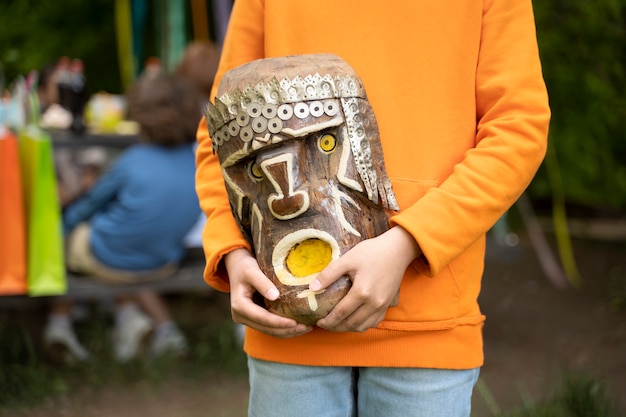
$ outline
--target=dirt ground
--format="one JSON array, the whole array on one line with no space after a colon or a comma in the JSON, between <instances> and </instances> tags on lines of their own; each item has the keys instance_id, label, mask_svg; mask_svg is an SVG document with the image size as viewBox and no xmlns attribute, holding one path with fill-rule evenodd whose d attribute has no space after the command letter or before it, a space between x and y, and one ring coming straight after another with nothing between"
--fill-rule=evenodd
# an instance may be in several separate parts
<instances>
[{"instance_id":1,"label":"dirt ground","mask_svg":"<svg viewBox=\"0 0 626 417\"><path fill-rule=\"evenodd\" d=\"M626 295L626 247L623 240L618 244L576 242L574 249L578 266L584 281L582 291L556 289L546 278L536 256L526 240L515 249L504 249L491 244L480 302L487 319L485 327L485 364L481 372L481 379L502 409L521 405L525 399L537 399L547 396L555 390L566 372L583 372L603 380L612 397L626 414L626 313L623 304L619 312L612 312L611 304L623 303ZM489 416L483 396L477 391L474 397L474 408L476 417Z\"/></svg>"},{"instance_id":2,"label":"dirt ground","mask_svg":"<svg viewBox=\"0 0 626 417\"><path fill-rule=\"evenodd\" d=\"M528 240L522 235L519 244L512 248L498 246L491 242L488 248L487 266L480 303L487 318L485 329L485 346L486 362L481 373L480 387L474 394L473 417L491 417L493 406L488 405L490 397L501 410L509 410L527 401L534 401L547 396L556 389L565 372L584 371L603 380L612 397L626 410L626 306L613 313L611 305L619 302L626 303L626 245L624 241L610 243L576 241L575 252L584 282L583 291L557 290L546 278ZM146 384L109 388L96 392L87 389L70 399L56 399L27 411L23 416L36 417L52 416L67 417L131 417L142 416L159 417L242 416L246 414L247 381L245 375L216 374L214 378L199 381L186 379L176 380L157 386ZM217 297L224 315L228 315L226 297Z\"/></svg>"}]
</instances>

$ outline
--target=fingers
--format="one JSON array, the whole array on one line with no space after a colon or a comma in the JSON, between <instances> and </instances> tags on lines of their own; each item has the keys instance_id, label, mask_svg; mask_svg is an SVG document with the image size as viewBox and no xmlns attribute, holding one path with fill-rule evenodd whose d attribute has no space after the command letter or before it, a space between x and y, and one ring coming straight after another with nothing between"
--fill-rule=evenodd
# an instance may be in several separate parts
<instances>
[{"instance_id":1,"label":"fingers","mask_svg":"<svg viewBox=\"0 0 626 417\"><path fill-rule=\"evenodd\" d=\"M371 315L366 308L359 308L352 314L344 318L340 316L329 316L317 322L317 326L326 330L333 332L364 332L377 326L384 319L384 313L378 312L373 312Z\"/></svg>"},{"instance_id":2,"label":"fingers","mask_svg":"<svg viewBox=\"0 0 626 417\"><path fill-rule=\"evenodd\" d=\"M256 263L245 273L247 284L250 286L265 298L272 301L276 300L280 295L279 291L273 282L268 278L263 273L258 267ZM250 296L253 294L245 294Z\"/></svg>"},{"instance_id":3,"label":"fingers","mask_svg":"<svg viewBox=\"0 0 626 417\"><path fill-rule=\"evenodd\" d=\"M384 270L378 270L375 265L368 263L374 256L369 252L362 254L358 253L359 248L368 248L368 245L361 245L357 250L348 253L342 258L331 264L318 275L318 285L324 288L343 275L348 275L353 282L352 286L346 295L324 319L318 321L317 326L335 332L351 331L362 332L379 324L384 318L389 307L397 305L399 296L399 284L402 277L401 273L396 281L392 280Z\"/></svg>"},{"instance_id":4,"label":"fingers","mask_svg":"<svg viewBox=\"0 0 626 417\"><path fill-rule=\"evenodd\" d=\"M360 242L338 259L329 264L318 276L317 281L311 282L310 289L324 289L342 275L348 275L353 283L347 295L338 303L328 316L317 323L321 327L331 331L364 331L379 324L383 319L389 307L398 305L400 287L406 268L412 259L419 254L416 244L409 235L400 228L393 228L379 236ZM399 253L397 248L401 247L406 248Z\"/></svg>"},{"instance_id":5,"label":"fingers","mask_svg":"<svg viewBox=\"0 0 626 417\"><path fill-rule=\"evenodd\" d=\"M378 325L384 318L389 304L383 299L378 299L370 297L360 297L357 292L350 293L338 303L336 307L323 319L317 322L317 326L333 332L363 332Z\"/></svg>"},{"instance_id":6,"label":"fingers","mask_svg":"<svg viewBox=\"0 0 626 417\"><path fill-rule=\"evenodd\" d=\"M314 291L319 291L326 288L336 281L344 275L350 276L349 271L350 270L346 270L346 264L342 258L341 262L337 261L333 261L320 272L317 276L309 285L309 290Z\"/></svg>"},{"instance_id":7,"label":"fingers","mask_svg":"<svg viewBox=\"0 0 626 417\"><path fill-rule=\"evenodd\" d=\"M307 333L313 329L311 327L298 323L292 319L279 316L270 312L263 307L255 303L250 297L238 295L237 293L231 293L231 310L233 321L243 324L263 333L278 337L291 337L301 335Z\"/></svg>"},{"instance_id":8,"label":"fingers","mask_svg":"<svg viewBox=\"0 0 626 417\"><path fill-rule=\"evenodd\" d=\"M231 312L234 321L248 326L254 329L273 336L280 337L292 337L307 333L312 329L308 326L297 323L295 320L279 316L270 312L263 307L254 302L253 297L254 290L253 287L243 287L237 291L231 291ZM269 294L268 298L273 297L272 299L278 298L278 290L272 285L260 284L258 290L263 291L262 287L268 287L264 294Z\"/></svg>"},{"instance_id":9,"label":"fingers","mask_svg":"<svg viewBox=\"0 0 626 417\"><path fill-rule=\"evenodd\" d=\"M307 333L313 329L311 327L298 323L291 319L286 318L270 313L264 308L253 303L246 303L242 306L233 305L232 310L232 315L235 322L243 324L256 330L272 336L284 338L297 336Z\"/></svg>"},{"instance_id":10,"label":"fingers","mask_svg":"<svg viewBox=\"0 0 626 417\"><path fill-rule=\"evenodd\" d=\"M226 259L226 266L229 273L231 288L231 311L234 322L240 323L267 334L278 337L294 337L308 332L313 328L298 323L294 320L279 316L271 313L254 301L255 293L261 294L269 300L275 300L280 296L279 291L270 279L266 277L260 269L257 262L247 250L238 250L229 253Z\"/></svg>"}]
</instances>

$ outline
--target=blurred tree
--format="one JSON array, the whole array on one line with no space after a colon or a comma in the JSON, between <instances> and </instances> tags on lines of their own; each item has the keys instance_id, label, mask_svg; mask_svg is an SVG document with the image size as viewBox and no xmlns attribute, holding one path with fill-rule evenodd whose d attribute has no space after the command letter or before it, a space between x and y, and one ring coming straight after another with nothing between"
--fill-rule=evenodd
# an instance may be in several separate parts
<instances>
[{"instance_id":1,"label":"blurred tree","mask_svg":"<svg viewBox=\"0 0 626 417\"><path fill-rule=\"evenodd\" d=\"M9 83L18 76L27 74L30 70L38 70L55 63L63 55L73 58L79 58L84 61L89 90L93 92L103 90L115 93L120 93L120 80L117 61L113 12L114 2L107 0L1 0L0 5L0 61L3 65L5 74L5 82Z\"/></svg>"},{"instance_id":2,"label":"blurred tree","mask_svg":"<svg viewBox=\"0 0 626 417\"><path fill-rule=\"evenodd\" d=\"M622 213L626 210L626 51L626 0L534 0L540 50L553 113L548 157L530 187L529 194L534 200L550 200L555 195L568 204ZM110 0L0 0L0 62L4 68L6 83L35 69L54 64L61 55L84 59L89 92L103 90L113 93L122 93L117 51L114 10L115 2ZM158 55L160 29L151 27L144 34L144 56ZM158 21L157 2L150 2L148 21Z\"/></svg>"},{"instance_id":3,"label":"blurred tree","mask_svg":"<svg viewBox=\"0 0 626 417\"><path fill-rule=\"evenodd\" d=\"M550 135L550 149L545 163L530 188L532 197L548 199L555 194L571 205L589 207L602 211L623 213L626 208L626 94L626 0L602 0L591 2L584 0L534 0L540 51L553 114Z\"/></svg>"}]
</instances>

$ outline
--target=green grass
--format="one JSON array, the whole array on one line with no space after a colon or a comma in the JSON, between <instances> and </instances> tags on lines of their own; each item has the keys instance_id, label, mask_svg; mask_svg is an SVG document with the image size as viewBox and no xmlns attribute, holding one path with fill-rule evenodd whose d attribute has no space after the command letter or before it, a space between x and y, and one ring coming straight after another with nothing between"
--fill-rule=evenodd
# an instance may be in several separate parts
<instances>
[{"instance_id":1,"label":"green grass","mask_svg":"<svg viewBox=\"0 0 626 417\"><path fill-rule=\"evenodd\" d=\"M41 347L42 317L36 324L28 315L11 313L0 310L0 417L15 415L15 410L22 410L42 404L49 399L68 397L78 389L98 390L112 385L133 385L145 383L157 386L174 378L185 378L195 380L208 380L216 373L245 376L246 370L245 357L234 335L227 304L221 296L213 294L209 296L182 296L172 299L175 303L174 316L188 338L191 351L188 359L161 358L157 360L139 359L126 364L118 364L113 359L109 341L111 317L100 309L92 307L87 321L77 325L76 330L80 339L95 356L95 360L88 363L61 366L46 360ZM617 417L622 416L609 396L600 378L586 374L566 374L554 394L543 398L525 401L523 407L513 410L501 410L483 380L479 381L476 393L488 406L491 417ZM45 317L45 309L35 315Z\"/></svg>"},{"instance_id":2,"label":"green grass","mask_svg":"<svg viewBox=\"0 0 626 417\"><path fill-rule=\"evenodd\" d=\"M0 311L0 416L11 415L11 410L35 406L51 398L65 396L81 388L99 389L110 385L133 384L144 382L156 385L173 377L182 378L201 378L214 372L225 372L231 374L242 374L246 372L245 357L234 336L233 327L227 312L222 309L212 296L184 296L176 299L175 318L188 339L191 349L189 357L183 359L167 357L152 359L142 358L121 365L113 359L110 342L111 316L100 309L91 307L88 320L75 326L78 337L95 358L87 363L65 364L54 363L47 359L43 351L40 341L45 311L41 310L39 323L33 323L31 318L16 318L13 312Z\"/></svg>"},{"instance_id":3,"label":"green grass","mask_svg":"<svg viewBox=\"0 0 626 417\"><path fill-rule=\"evenodd\" d=\"M563 376L562 381L556 393L538 401L526 401L525 405L516 410L504 411L497 405L483 381L479 381L477 388L478 393L487 404L491 412L491 417L619 417L623 415L613 400L609 396L603 383L599 378L583 373L568 373Z\"/></svg>"}]
</instances>

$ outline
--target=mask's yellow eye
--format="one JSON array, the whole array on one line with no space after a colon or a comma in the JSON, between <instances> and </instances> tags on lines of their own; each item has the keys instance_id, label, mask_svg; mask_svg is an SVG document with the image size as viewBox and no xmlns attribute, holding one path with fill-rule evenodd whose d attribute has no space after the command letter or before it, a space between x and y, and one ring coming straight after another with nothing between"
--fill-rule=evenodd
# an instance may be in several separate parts
<instances>
[{"instance_id":1,"label":"mask's yellow eye","mask_svg":"<svg viewBox=\"0 0 626 417\"><path fill-rule=\"evenodd\" d=\"M256 162L257 161L251 161L248 165L248 174L252 180L256 181L260 181L263 177L263 173L260 167Z\"/></svg>"},{"instance_id":2,"label":"mask's yellow eye","mask_svg":"<svg viewBox=\"0 0 626 417\"><path fill-rule=\"evenodd\" d=\"M318 146L321 151L327 154L333 153L337 146L337 141L335 137L331 134L325 134L320 136L318 140Z\"/></svg>"}]
</instances>

